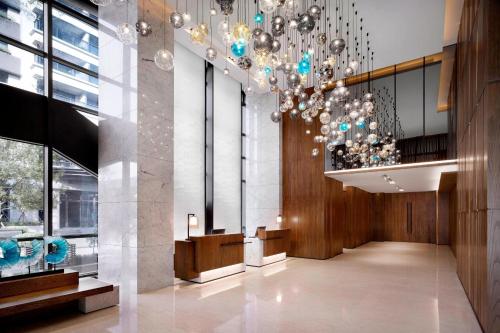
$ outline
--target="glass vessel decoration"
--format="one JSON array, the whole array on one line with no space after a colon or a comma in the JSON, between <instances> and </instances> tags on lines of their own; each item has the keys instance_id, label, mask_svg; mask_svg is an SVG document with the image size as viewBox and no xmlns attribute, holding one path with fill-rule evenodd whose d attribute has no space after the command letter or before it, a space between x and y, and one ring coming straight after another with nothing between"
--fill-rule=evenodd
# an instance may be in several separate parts
<instances>
[{"instance_id":1,"label":"glass vessel decoration","mask_svg":"<svg viewBox=\"0 0 500 333\"><path fill-rule=\"evenodd\" d=\"M65 260L69 249L69 244L64 238L60 237L46 237L46 241L49 248L52 247L52 250L46 255L45 259L47 263L55 265L61 263Z\"/></svg>"},{"instance_id":2,"label":"glass vessel decoration","mask_svg":"<svg viewBox=\"0 0 500 333\"><path fill-rule=\"evenodd\" d=\"M43 242L35 239L30 242L30 251L26 251L25 250L26 254L25 256L20 256L20 264L24 267L28 267L37 264L43 256L44 247L43 246Z\"/></svg>"},{"instance_id":3,"label":"glass vessel decoration","mask_svg":"<svg viewBox=\"0 0 500 333\"><path fill-rule=\"evenodd\" d=\"M17 264L20 258L20 250L18 245L15 240L0 240L0 270L6 269L12 267Z\"/></svg>"}]
</instances>

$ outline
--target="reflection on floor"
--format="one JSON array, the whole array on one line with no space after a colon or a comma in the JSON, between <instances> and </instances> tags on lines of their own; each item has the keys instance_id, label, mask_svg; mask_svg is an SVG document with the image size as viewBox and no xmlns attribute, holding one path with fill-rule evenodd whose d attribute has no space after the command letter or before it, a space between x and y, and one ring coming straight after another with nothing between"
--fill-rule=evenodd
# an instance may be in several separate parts
<instances>
[{"instance_id":1,"label":"reflection on floor","mask_svg":"<svg viewBox=\"0 0 500 333\"><path fill-rule=\"evenodd\" d=\"M86 315L75 314L42 322L36 322L24 327L18 327L16 331L61 332L298 332L426 332L465 332L469 333L481 331L455 272L455 261L449 247L409 243L373 242L353 250L345 250L344 254L333 259L322 261L291 258L286 261L259 268L248 268L248 272L202 285L196 285L179 282L176 286L136 297L124 295L121 306Z\"/></svg>"}]
</instances>

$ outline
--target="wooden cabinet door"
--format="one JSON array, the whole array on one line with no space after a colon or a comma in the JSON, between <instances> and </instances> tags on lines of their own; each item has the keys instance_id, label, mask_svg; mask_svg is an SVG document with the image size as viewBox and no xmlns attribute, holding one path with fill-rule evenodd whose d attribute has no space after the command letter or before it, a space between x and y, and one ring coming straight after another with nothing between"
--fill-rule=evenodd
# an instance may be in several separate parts
<instances>
[{"instance_id":1,"label":"wooden cabinet door","mask_svg":"<svg viewBox=\"0 0 500 333\"><path fill-rule=\"evenodd\" d=\"M385 194L385 221L384 226L385 240L403 242L409 241L409 236L407 230L407 203L409 200L409 194L403 193L398 193L394 194Z\"/></svg>"},{"instance_id":2,"label":"wooden cabinet door","mask_svg":"<svg viewBox=\"0 0 500 333\"><path fill-rule=\"evenodd\" d=\"M386 194L384 205L385 210L384 225L384 230L385 240L389 241L406 242L436 243L436 196L435 192L416 192L414 193L404 193Z\"/></svg>"},{"instance_id":3,"label":"wooden cabinet door","mask_svg":"<svg viewBox=\"0 0 500 333\"><path fill-rule=\"evenodd\" d=\"M409 223L409 241L413 242L428 243L436 243L436 192L417 192L410 194L410 203L409 207L412 211L408 213Z\"/></svg>"}]
</instances>

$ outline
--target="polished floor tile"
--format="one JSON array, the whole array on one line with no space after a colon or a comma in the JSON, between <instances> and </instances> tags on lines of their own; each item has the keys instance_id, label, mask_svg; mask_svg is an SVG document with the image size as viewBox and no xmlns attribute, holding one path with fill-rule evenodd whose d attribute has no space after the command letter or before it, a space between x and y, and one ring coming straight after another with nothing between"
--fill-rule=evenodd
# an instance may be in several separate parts
<instances>
[{"instance_id":1,"label":"polished floor tile","mask_svg":"<svg viewBox=\"0 0 500 333\"><path fill-rule=\"evenodd\" d=\"M455 272L455 260L448 246L437 246L426 244L383 242L373 242L352 250L345 250L345 254L324 261L293 258L261 268L248 268L247 272L201 285L178 282L176 286L137 296L129 295L122 289L122 306L99 311L88 315L69 314L16 327L15 331L52 332L287 332L370 332L473 333L481 331L471 307Z\"/></svg>"}]
</instances>

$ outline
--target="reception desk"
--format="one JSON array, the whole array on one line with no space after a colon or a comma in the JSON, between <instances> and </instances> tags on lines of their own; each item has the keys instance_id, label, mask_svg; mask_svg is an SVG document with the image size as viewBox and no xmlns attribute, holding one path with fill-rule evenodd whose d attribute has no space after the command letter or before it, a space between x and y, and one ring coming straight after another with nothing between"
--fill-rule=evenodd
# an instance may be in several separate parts
<instances>
[{"instance_id":1,"label":"reception desk","mask_svg":"<svg viewBox=\"0 0 500 333\"><path fill-rule=\"evenodd\" d=\"M245 271L244 254L244 238L243 234L222 234L219 235L191 236L189 240L181 240L175 241L175 248L174 263L175 277L185 280L202 283L230 275Z\"/></svg>"},{"instance_id":2,"label":"reception desk","mask_svg":"<svg viewBox=\"0 0 500 333\"><path fill-rule=\"evenodd\" d=\"M250 266L254 266L259 267L286 259L286 253L289 249L290 245L290 229L271 230L257 229L256 237L247 238L245 241L245 263Z\"/></svg>"}]
</instances>

